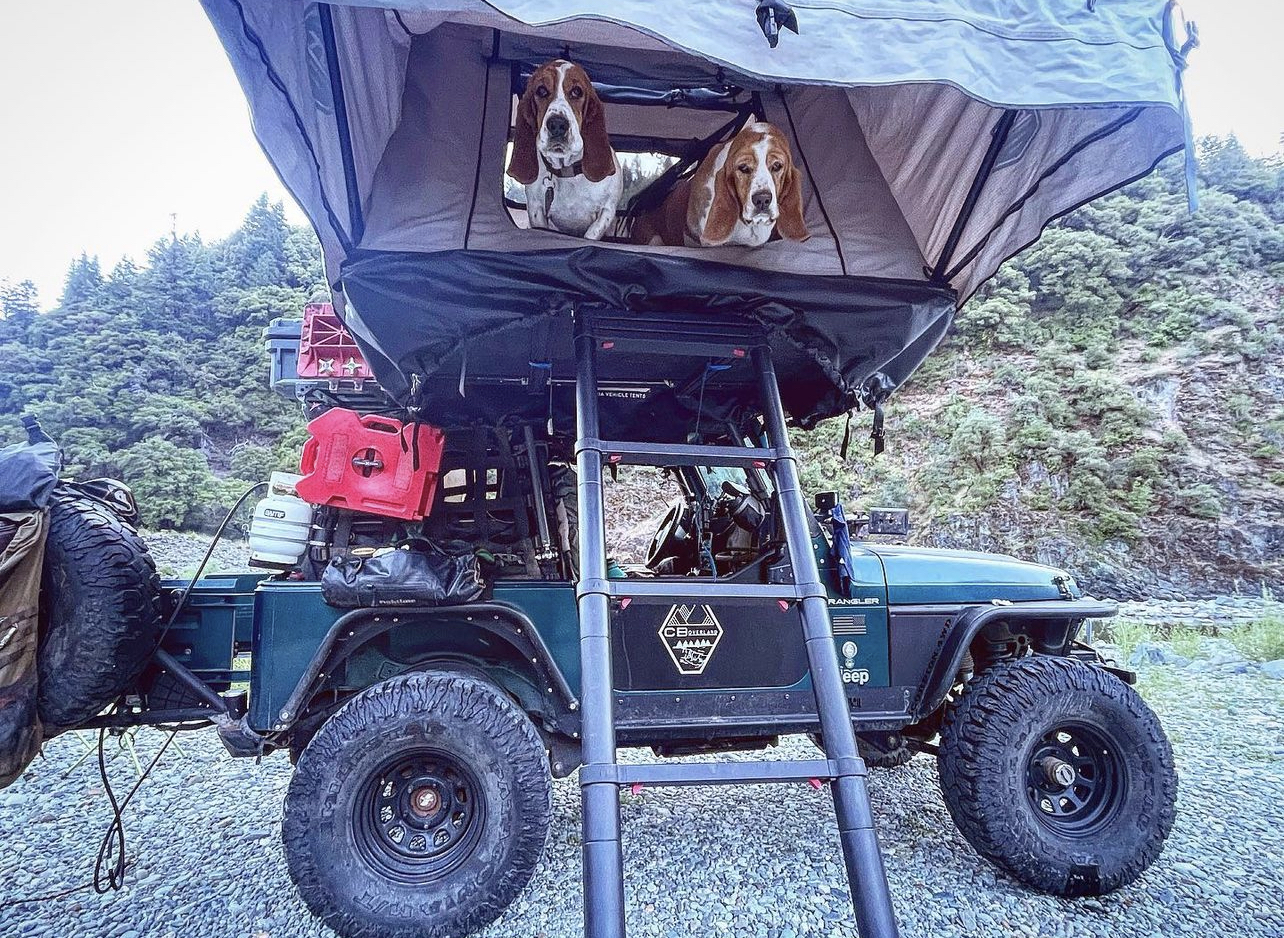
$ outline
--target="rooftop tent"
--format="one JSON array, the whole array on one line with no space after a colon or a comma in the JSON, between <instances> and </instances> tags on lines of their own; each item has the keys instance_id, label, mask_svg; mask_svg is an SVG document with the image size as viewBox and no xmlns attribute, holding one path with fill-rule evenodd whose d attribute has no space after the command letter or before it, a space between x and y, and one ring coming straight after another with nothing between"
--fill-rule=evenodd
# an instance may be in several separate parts
<instances>
[{"instance_id":1,"label":"rooftop tent","mask_svg":"<svg viewBox=\"0 0 1284 938\"><path fill-rule=\"evenodd\" d=\"M464 378L522 376L534 361L556 372L571 359L565 312L573 306L748 315L773 329L786 407L803 424L850 409L870 382L887 391L901 384L943 336L955 308L1056 216L1142 175L1188 143L1179 83L1185 36L1174 37L1171 5L1158 0L1040 0L1019 5L983 0L793 3L802 30L770 48L747 0L704 0L692 3L438 0L304 3L263 0L202 0L249 98L256 134L280 175L315 224L348 326L368 353L383 386L403 403L427 386L434 409L488 410L484 396L470 399ZM607 103L607 125L617 150L682 156L725 137L753 114L784 130L805 176L806 242L775 241L758 248L673 248L590 241L523 226L521 208L505 200L504 165L517 93L531 68L555 56L582 63Z\"/></svg>"}]
</instances>

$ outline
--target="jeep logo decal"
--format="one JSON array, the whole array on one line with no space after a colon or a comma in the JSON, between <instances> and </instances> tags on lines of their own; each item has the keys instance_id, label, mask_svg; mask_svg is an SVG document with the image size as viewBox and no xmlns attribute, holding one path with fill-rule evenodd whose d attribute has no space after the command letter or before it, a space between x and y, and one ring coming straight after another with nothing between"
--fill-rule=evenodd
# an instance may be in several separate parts
<instances>
[{"instance_id":1,"label":"jeep logo decal","mask_svg":"<svg viewBox=\"0 0 1284 938\"><path fill-rule=\"evenodd\" d=\"M703 673L723 634L723 629L710 606L701 604L694 605L676 604L671 607L657 633L681 675L699 675Z\"/></svg>"}]
</instances>

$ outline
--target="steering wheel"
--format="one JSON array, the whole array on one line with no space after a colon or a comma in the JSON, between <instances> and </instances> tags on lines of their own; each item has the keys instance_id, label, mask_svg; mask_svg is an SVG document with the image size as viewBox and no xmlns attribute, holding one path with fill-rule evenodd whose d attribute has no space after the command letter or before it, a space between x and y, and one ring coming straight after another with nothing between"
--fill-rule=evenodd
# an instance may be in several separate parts
<instances>
[{"instance_id":1,"label":"steering wheel","mask_svg":"<svg viewBox=\"0 0 1284 938\"><path fill-rule=\"evenodd\" d=\"M677 500L670 505L650 543L645 558L645 564L649 569L654 569L665 560L672 558L680 558L694 555L693 525L694 517L691 506L684 500Z\"/></svg>"}]
</instances>

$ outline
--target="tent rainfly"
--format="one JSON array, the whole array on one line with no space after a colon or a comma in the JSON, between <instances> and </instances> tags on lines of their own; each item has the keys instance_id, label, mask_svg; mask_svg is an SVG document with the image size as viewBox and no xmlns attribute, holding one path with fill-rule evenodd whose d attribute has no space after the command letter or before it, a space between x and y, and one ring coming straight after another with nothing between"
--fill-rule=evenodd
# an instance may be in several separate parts
<instances>
[{"instance_id":1,"label":"tent rainfly","mask_svg":"<svg viewBox=\"0 0 1284 938\"><path fill-rule=\"evenodd\" d=\"M202 0L249 100L255 132L281 178L309 216L322 242L329 276L350 329L368 353L382 385L403 404L427 387L434 410L468 408L461 375L521 375L536 355L570 361L558 314L574 306L741 312L766 322L788 348L780 367L786 407L804 425L851 408L872 385L887 391L901 384L944 335L954 311L1009 257L1038 238L1047 222L1152 170L1160 160L1190 146L1179 80L1192 39L1173 4L1157 0L1031 0L1017 5L990 0L836 0L792 3L802 30L769 47L748 0L657 3L650 0L337 0L328 4L271 0ZM679 157L728 135L753 114L783 129L805 174L804 216L812 236L807 242L774 241L758 248L675 248L583 239L524 227L522 207L505 195L504 170L516 99L532 67L557 56L583 64L606 102L608 127L617 152Z\"/></svg>"}]
</instances>

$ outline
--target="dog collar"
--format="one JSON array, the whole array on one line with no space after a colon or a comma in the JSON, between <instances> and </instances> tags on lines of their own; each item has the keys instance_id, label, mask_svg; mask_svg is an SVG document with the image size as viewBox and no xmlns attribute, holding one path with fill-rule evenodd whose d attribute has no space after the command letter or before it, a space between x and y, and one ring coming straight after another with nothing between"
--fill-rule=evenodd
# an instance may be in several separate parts
<instances>
[{"instance_id":1,"label":"dog collar","mask_svg":"<svg viewBox=\"0 0 1284 938\"><path fill-rule=\"evenodd\" d=\"M583 175L583 160L578 160L571 165L559 168L555 168L550 164L545 156L541 152L540 157L547 172L558 178L571 178L576 176Z\"/></svg>"}]
</instances>

